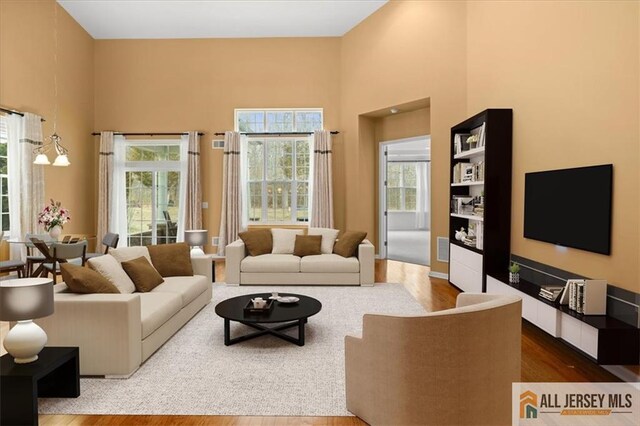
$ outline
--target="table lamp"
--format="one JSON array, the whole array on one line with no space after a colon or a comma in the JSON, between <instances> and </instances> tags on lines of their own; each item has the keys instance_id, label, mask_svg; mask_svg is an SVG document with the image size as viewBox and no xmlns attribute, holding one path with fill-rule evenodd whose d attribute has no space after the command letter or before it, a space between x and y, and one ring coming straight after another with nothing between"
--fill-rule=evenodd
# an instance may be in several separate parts
<instances>
[{"instance_id":1,"label":"table lamp","mask_svg":"<svg viewBox=\"0 0 640 426\"><path fill-rule=\"evenodd\" d=\"M185 241L188 245L192 247L190 254L192 256L201 256L205 255L205 254L202 248L207 242L208 238L208 230L185 230Z\"/></svg>"},{"instance_id":2,"label":"table lamp","mask_svg":"<svg viewBox=\"0 0 640 426\"><path fill-rule=\"evenodd\" d=\"M4 347L14 358L15 363L24 364L36 361L40 352L47 342L47 336L44 330L32 320L53 314L54 310L53 284L51 279L45 278L25 278L0 281L0 321L18 321L10 330L4 340Z\"/></svg>"}]
</instances>

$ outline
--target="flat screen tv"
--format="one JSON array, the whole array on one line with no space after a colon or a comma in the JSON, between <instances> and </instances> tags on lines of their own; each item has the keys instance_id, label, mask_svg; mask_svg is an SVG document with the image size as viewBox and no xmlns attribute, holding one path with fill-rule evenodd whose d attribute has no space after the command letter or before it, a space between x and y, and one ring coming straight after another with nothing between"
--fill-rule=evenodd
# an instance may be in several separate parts
<instances>
[{"instance_id":1,"label":"flat screen tv","mask_svg":"<svg viewBox=\"0 0 640 426\"><path fill-rule=\"evenodd\" d=\"M527 173L525 179L524 237L560 245L603 254L610 254L610 243L613 165L604 165Z\"/></svg>"}]
</instances>

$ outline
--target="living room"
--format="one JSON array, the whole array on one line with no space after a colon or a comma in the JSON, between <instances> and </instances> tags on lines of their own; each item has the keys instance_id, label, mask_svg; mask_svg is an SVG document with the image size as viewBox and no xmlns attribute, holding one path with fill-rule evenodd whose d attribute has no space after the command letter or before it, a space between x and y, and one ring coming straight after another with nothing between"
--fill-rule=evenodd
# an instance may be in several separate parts
<instances>
[{"instance_id":1,"label":"living room","mask_svg":"<svg viewBox=\"0 0 640 426\"><path fill-rule=\"evenodd\" d=\"M510 170L510 218L506 218L510 259L536 269L606 280L610 287L609 302L635 310L636 328L640 289L640 8L637 2L440 1L298 2L147 2L22 1L4 0L0 2L0 107L42 117L42 136L59 133L71 164L67 167L40 166L45 200L60 201L73 219L64 225L64 234L88 238L91 251L103 251L99 244L101 132L112 131L132 142L180 140L185 132L199 132L201 228L209 231L202 251L215 257L214 301L252 291L252 287L224 286L226 264L212 238L219 237L224 205L225 151L212 143L226 138L224 132L240 131L238 115L245 111L301 111L321 113L321 128L332 132L332 227L337 230L365 232L377 255L383 245L380 208L379 142L430 136L430 234L428 267L375 258L374 287L384 290L388 306L367 306L364 299L352 315L337 309L368 291L369 287L299 287L324 303L321 312L334 328L340 315L353 317L361 331L363 314L377 312L409 315L454 308L459 289L450 283L448 256L443 255L438 238L451 239L451 207L452 127L488 109L512 109L512 122ZM323 361L332 368L325 381L310 373L302 385L292 379L283 383L311 392L309 381L319 380L318 392L334 393L332 398L289 399L302 409L295 410L282 399L269 410L255 401L267 418L249 407L229 403L215 412L202 401L183 402L186 410L172 409L177 393L159 394L163 402L132 411L92 399L82 403L85 389L101 392L113 387L120 396L142 383L170 385L157 375L143 376L152 362L165 368L179 362L166 352L191 338L222 351L222 343L192 327L209 310L220 339L224 322L214 314L212 301L126 380L82 378L79 407L41 399L41 421L77 424L111 421L117 424L165 422L269 422L357 424L345 401L344 336L358 331L338 326L328 341L340 355ZM525 181L527 173L613 164L609 255L525 238ZM595 359L525 321L522 326L522 382L638 382L639 365L606 369ZM249 350L232 356L254 368L252 352L272 359L269 350L313 349L314 337L322 354L321 335L310 316L303 349L267 336L228 347L236 351ZM213 390L177 368L171 387L191 378L194 389L213 399L230 400L222 388ZM0 257L8 261L16 243L2 242ZM303 368L293 353L285 355L294 375ZM129 415L213 415L209 417L125 417ZM307 223L281 219L280 225L308 228ZM177 209L166 209L173 221L182 221ZM181 241L185 225L178 225L173 239ZM235 368L233 373L246 380L254 376ZM586 199L570 209L589 210ZM211 367L194 353L194 365ZM229 391L252 388L234 382ZM390 290L379 283L402 283ZM269 219L249 227L260 230ZM8 235L4 238L24 240L24 235ZM121 248L127 241L119 231ZM452 379L452 390L462 386Z\"/></svg>"}]
</instances>

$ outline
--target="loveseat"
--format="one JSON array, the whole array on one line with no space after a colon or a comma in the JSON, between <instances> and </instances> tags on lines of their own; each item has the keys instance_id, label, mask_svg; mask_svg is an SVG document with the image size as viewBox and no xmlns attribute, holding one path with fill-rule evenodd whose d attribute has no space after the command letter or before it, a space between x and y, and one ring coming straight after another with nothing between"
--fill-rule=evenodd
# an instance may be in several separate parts
<instances>
[{"instance_id":1,"label":"loveseat","mask_svg":"<svg viewBox=\"0 0 640 426\"><path fill-rule=\"evenodd\" d=\"M65 283L54 285L54 314L36 321L48 334L47 346L78 346L80 350L80 374L119 378L129 376L199 311L210 302L212 295L212 261L210 256L191 257L191 263L194 275L165 277L163 283L146 293L116 294L79 294L70 292Z\"/></svg>"},{"instance_id":2,"label":"loveseat","mask_svg":"<svg viewBox=\"0 0 640 426\"><path fill-rule=\"evenodd\" d=\"M242 240L238 240L226 246L226 284L254 285L374 285L374 270L375 252L374 247L368 240L364 240L358 247L356 256L346 258L334 253L299 257L292 254L265 254L257 256L249 256Z\"/></svg>"}]
</instances>

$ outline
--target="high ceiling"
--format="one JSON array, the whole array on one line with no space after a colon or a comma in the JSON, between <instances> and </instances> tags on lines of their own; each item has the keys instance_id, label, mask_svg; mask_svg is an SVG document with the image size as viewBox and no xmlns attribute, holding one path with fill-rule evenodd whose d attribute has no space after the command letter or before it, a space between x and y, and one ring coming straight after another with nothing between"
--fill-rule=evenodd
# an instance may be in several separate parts
<instances>
[{"instance_id":1,"label":"high ceiling","mask_svg":"<svg viewBox=\"0 0 640 426\"><path fill-rule=\"evenodd\" d=\"M216 38L293 37L342 36L356 25L385 4L387 0L195 0L56 0L92 37L99 39L135 39Z\"/></svg>"}]
</instances>

